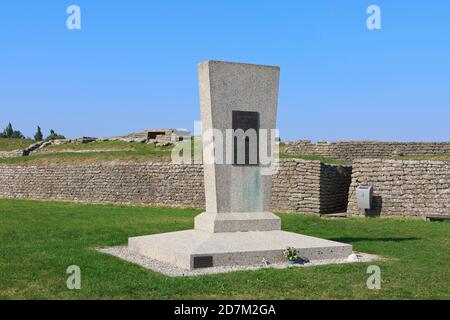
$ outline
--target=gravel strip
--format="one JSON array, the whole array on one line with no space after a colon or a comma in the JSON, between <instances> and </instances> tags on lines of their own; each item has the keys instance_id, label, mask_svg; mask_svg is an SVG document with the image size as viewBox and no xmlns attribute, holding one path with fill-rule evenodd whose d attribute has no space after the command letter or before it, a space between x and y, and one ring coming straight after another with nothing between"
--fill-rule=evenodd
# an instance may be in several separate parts
<instances>
[{"instance_id":1,"label":"gravel strip","mask_svg":"<svg viewBox=\"0 0 450 320\"><path fill-rule=\"evenodd\" d=\"M347 259L312 260L312 261L302 264L296 264L292 265L287 263L279 263L266 265L262 264L245 266L215 267L192 270L187 270L179 268L170 264L149 258L129 251L127 246L122 246L116 247L97 248L97 251L104 253L109 254L127 261L141 266L145 268L171 277L194 276L213 274L225 273L237 271L254 270L269 268L281 269L314 266L332 264L339 264L363 262L367 262L381 259L381 257L364 253L359 253L355 252Z\"/></svg>"}]
</instances>

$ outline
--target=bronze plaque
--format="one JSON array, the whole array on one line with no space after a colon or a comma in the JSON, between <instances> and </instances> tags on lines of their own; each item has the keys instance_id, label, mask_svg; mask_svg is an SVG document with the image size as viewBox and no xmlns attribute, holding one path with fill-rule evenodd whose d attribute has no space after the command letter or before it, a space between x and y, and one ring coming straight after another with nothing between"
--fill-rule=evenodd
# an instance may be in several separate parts
<instances>
[{"instance_id":1,"label":"bronze plaque","mask_svg":"<svg viewBox=\"0 0 450 320\"><path fill-rule=\"evenodd\" d=\"M233 162L234 165L259 165L259 126L260 128L259 119L259 112L241 111L232 111L232 128L234 133L237 129L241 129L245 132L250 129L256 130L256 141L250 141L249 137L245 135L242 137L240 143L244 143L245 147L245 155L243 163L238 163L238 137L234 136L233 143L234 147ZM254 143L257 145L252 148L256 153L256 163L250 163L250 143Z\"/></svg>"},{"instance_id":2,"label":"bronze plaque","mask_svg":"<svg viewBox=\"0 0 450 320\"><path fill-rule=\"evenodd\" d=\"M201 268L206 268L213 267L213 257L211 256L195 256L193 262L194 266L194 269Z\"/></svg>"}]
</instances>

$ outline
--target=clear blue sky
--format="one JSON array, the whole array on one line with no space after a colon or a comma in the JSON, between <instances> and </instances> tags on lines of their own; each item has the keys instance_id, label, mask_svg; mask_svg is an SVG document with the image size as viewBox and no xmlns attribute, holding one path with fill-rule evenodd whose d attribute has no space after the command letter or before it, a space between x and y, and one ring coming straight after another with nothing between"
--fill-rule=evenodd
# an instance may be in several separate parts
<instances>
[{"instance_id":1,"label":"clear blue sky","mask_svg":"<svg viewBox=\"0 0 450 320\"><path fill-rule=\"evenodd\" d=\"M362 139L412 141L450 141L450 1L440 0L392 1L338 0L268 0L182 0L113 1L99 0L42 0L38 1L7 0L0 2L0 126L4 127L9 120L27 135L33 135L37 124L46 132L51 128L70 137L117 135L154 127L193 128L193 121L199 119L197 63L209 59L276 65L281 67L278 125L283 140L301 138L331 140ZM66 27L66 7L71 4L80 5L82 13L82 29L70 31ZM371 4L378 4L382 11L382 30L368 30L366 26L366 9Z\"/></svg>"}]
</instances>

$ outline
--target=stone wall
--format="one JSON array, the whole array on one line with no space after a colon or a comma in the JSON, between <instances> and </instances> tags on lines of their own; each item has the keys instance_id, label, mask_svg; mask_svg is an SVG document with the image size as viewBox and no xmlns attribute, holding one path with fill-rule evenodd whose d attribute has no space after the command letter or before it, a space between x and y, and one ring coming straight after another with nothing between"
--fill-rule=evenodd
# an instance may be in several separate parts
<instances>
[{"instance_id":1,"label":"stone wall","mask_svg":"<svg viewBox=\"0 0 450 320\"><path fill-rule=\"evenodd\" d=\"M23 150L14 150L12 151L0 151L0 158L4 158L19 157L23 156Z\"/></svg>"},{"instance_id":2,"label":"stone wall","mask_svg":"<svg viewBox=\"0 0 450 320\"><path fill-rule=\"evenodd\" d=\"M201 165L179 165L168 163L147 163L114 163L36 166L22 166L0 165L0 198L48 199L53 200L70 200L101 203L106 202L196 207L204 207L204 193L203 170ZM272 207L274 211L326 213L330 212L345 211L346 207L351 168L325 165L317 161L308 161L296 159L281 160L279 172L273 177Z\"/></svg>"},{"instance_id":3,"label":"stone wall","mask_svg":"<svg viewBox=\"0 0 450 320\"><path fill-rule=\"evenodd\" d=\"M317 155L333 159L350 162L355 159L364 158L374 158L387 157L399 155L418 155L435 154L450 153L450 142L390 142L368 141L349 141L327 142L319 142L314 144L309 140L298 140L300 141L286 142L286 148L284 152L290 154Z\"/></svg>"},{"instance_id":4,"label":"stone wall","mask_svg":"<svg viewBox=\"0 0 450 320\"><path fill-rule=\"evenodd\" d=\"M421 216L428 214L435 214L450 215L450 162L441 161L384 160L363 159L354 161L352 179L349 196L348 212L354 214L363 214L362 210L357 207L356 200L356 186L361 185L371 185L374 189L374 197L373 208L366 214L383 215Z\"/></svg>"},{"instance_id":5,"label":"stone wall","mask_svg":"<svg viewBox=\"0 0 450 320\"><path fill-rule=\"evenodd\" d=\"M69 165L29 166L0 166L0 198L9 198L41 199L64 200L71 200L87 202L106 202L129 203L158 204L198 207L203 206L204 202L202 168L198 165L173 165L169 163L104 163L95 165L89 164Z\"/></svg>"},{"instance_id":6,"label":"stone wall","mask_svg":"<svg viewBox=\"0 0 450 320\"><path fill-rule=\"evenodd\" d=\"M323 164L318 161L309 161L289 159L282 161L277 175L273 176L272 187L272 206L276 211L293 212L304 212L327 213L346 212L348 191L351 180L351 167L327 165Z\"/></svg>"}]
</instances>

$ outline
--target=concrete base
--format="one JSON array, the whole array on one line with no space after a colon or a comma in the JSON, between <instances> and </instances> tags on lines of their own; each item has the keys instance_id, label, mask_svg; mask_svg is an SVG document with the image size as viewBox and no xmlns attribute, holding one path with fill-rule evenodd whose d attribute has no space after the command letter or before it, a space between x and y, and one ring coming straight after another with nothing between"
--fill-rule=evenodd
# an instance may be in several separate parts
<instances>
[{"instance_id":1,"label":"concrete base","mask_svg":"<svg viewBox=\"0 0 450 320\"><path fill-rule=\"evenodd\" d=\"M255 212L245 213L241 212L237 213L209 213L205 212L195 217L195 229L213 233L222 232L235 232L258 231L266 231L281 230L281 218L270 212Z\"/></svg>"},{"instance_id":2,"label":"concrete base","mask_svg":"<svg viewBox=\"0 0 450 320\"><path fill-rule=\"evenodd\" d=\"M312 260L323 260L347 258L352 252L352 246L350 245L322 239L284 231L266 231L232 232L211 233L200 230L188 230L183 231L129 238L128 245L129 250L143 256L171 264L183 269L190 270L200 268L226 266L241 266L259 264L264 260L270 263L279 263L287 260L282 253L288 246L296 248L299 256Z\"/></svg>"}]
</instances>

